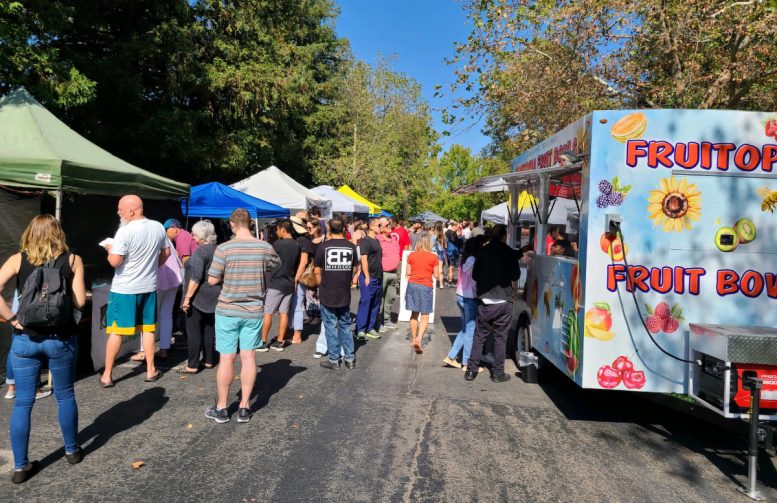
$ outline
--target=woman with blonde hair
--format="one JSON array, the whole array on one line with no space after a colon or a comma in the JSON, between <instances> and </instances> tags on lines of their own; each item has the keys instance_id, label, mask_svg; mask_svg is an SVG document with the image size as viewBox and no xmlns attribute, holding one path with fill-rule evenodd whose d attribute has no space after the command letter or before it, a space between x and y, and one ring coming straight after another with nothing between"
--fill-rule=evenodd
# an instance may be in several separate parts
<instances>
[{"instance_id":1,"label":"woman with blonde hair","mask_svg":"<svg viewBox=\"0 0 777 503\"><path fill-rule=\"evenodd\" d=\"M431 235L424 231L417 242L415 250L409 256L407 262L406 275L408 279L406 294L406 309L412 312L410 321L411 343L417 354L422 353L422 337L427 327L429 315L432 311L433 301L433 277L439 273L439 263L437 254L432 251Z\"/></svg>"},{"instance_id":2,"label":"woman with blonde hair","mask_svg":"<svg viewBox=\"0 0 777 503\"><path fill-rule=\"evenodd\" d=\"M69 253L64 233L58 221L52 215L40 215L33 219L22 234L20 252L10 257L0 269L0 291L10 282L15 280L20 296L19 319L11 310L5 301L0 301L0 316L13 326L13 337L10 351L16 384L16 397L10 420L10 434L15 466L11 482L19 484L31 478L40 468L38 461L28 462L28 452L30 429L30 418L42 365L46 360L53 377L54 394L58 403L59 421L65 444L65 456L70 465L82 461L83 452L77 442L77 420L78 414L73 385L77 352L77 346L75 310L83 307L86 300L83 263L80 257ZM60 290L50 292L52 296L61 293L66 301L72 304L73 309L66 309L63 318L55 325L34 324L35 328L24 324L28 321L25 288L33 288L27 278L43 276L43 268L56 269L63 282Z\"/></svg>"}]
</instances>

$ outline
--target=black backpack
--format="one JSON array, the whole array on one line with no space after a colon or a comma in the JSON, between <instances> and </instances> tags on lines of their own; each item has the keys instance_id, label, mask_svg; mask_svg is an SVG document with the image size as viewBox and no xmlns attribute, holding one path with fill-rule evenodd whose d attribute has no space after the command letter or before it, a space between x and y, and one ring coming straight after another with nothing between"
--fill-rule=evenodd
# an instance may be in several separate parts
<instances>
[{"instance_id":1,"label":"black backpack","mask_svg":"<svg viewBox=\"0 0 777 503\"><path fill-rule=\"evenodd\" d=\"M20 323L25 327L40 330L60 328L69 322L73 312L72 298L65 278L62 272L62 268L69 258L69 254L65 253L55 260L36 267L26 280L19 295L19 306L17 317Z\"/></svg>"}]
</instances>

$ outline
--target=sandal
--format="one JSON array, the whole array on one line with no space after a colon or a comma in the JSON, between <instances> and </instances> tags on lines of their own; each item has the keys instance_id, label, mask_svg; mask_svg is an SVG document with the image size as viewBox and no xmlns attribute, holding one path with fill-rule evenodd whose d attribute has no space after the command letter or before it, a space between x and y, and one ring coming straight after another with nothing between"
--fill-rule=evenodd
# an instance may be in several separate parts
<instances>
[{"instance_id":1,"label":"sandal","mask_svg":"<svg viewBox=\"0 0 777 503\"><path fill-rule=\"evenodd\" d=\"M456 361L448 357L445 357L442 362L444 367L461 368L462 365Z\"/></svg>"},{"instance_id":2,"label":"sandal","mask_svg":"<svg viewBox=\"0 0 777 503\"><path fill-rule=\"evenodd\" d=\"M186 367L178 367L174 369L177 374L195 374L199 373L199 369L197 369L191 370L190 368Z\"/></svg>"},{"instance_id":3,"label":"sandal","mask_svg":"<svg viewBox=\"0 0 777 503\"><path fill-rule=\"evenodd\" d=\"M155 374L151 377L147 377L145 378L145 382L154 382L163 376L162 375L162 374L158 369Z\"/></svg>"},{"instance_id":4,"label":"sandal","mask_svg":"<svg viewBox=\"0 0 777 503\"><path fill-rule=\"evenodd\" d=\"M112 379L107 383L103 381L102 380L101 376L97 377L101 387L102 388L111 388L115 385L113 380Z\"/></svg>"},{"instance_id":5,"label":"sandal","mask_svg":"<svg viewBox=\"0 0 777 503\"><path fill-rule=\"evenodd\" d=\"M138 352L131 356L129 360L139 362L145 361L145 353L143 352Z\"/></svg>"}]
</instances>

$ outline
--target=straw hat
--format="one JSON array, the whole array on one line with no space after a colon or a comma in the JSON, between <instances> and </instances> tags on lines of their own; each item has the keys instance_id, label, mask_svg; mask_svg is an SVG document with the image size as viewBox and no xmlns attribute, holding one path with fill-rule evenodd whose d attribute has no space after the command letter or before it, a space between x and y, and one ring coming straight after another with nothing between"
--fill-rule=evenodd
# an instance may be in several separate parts
<instances>
[{"instance_id":1,"label":"straw hat","mask_svg":"<svg viewBox=\"0 0 777 503\"><path fill-rule=\"evenodd\" d=\"M300 234L307 234L306 221L301 218L297 216L293 216L288 219L292 222L295 233Z\"/></svg>"}]
</instances>

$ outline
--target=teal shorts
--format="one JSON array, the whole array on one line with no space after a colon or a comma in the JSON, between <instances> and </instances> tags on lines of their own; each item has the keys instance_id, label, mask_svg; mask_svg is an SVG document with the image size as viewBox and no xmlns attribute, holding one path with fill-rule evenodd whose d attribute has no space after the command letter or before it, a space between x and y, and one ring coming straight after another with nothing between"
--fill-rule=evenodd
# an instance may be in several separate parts
<instances>
[{"instance_id":1,"label":"teal shorts","mask_svg":"<svg viewBox=\"0 0 777 503\"><path fill-rule=\"evenodd\" d=\"M106 318L106 333L124 336L133 336L139 333L156 332L157 312L156 314L157 292L137 294L125 294L110 292L109 294Z\"/></svg>"},{"instance_id":2,"label":"teal shorts","mask_svg":"<svg viewBox=\"0 0 777 503\"><path fill-rule=\"evenodd\" d=\"M245 318L217 315L215 317L215 327L216 349L220 354L236 354L238 351L238 345L240 350L254 350L261 346L261 335L263 323L263 318Z\"/></svg>"}]
</instances>

